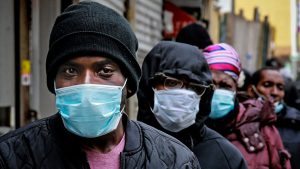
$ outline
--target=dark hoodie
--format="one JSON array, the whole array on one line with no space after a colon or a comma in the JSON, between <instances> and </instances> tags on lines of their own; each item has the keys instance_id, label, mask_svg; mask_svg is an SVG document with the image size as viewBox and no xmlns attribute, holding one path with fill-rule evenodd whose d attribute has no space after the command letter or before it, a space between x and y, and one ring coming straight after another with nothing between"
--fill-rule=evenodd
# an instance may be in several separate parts
<instances>
[{"instance_id":1,"label":"dark hoodie","mask_svg":"<svg viewBox=\"0 0 300 169\"><path fill-rule=\"evenodd\" d=\"M169 76L176 77L184 77L190 81L199 84L208 85L212 85L212 77L206 61L201 52L194 46L177 42L163 41L155 46L145 58L142 68L142 75L137 95L139 103L138 120L142 121L159 129L177 138L189 147L196 155L202 168L212 169L226 169L247 168L244 160L241 154L231 143L211 129L207 128L204 124L205 119L207 118L210 112L211 98L212 98L213 90L207 90L201 98L199 111L196 117L195 123L191 126L177 133L174 133L164 129L157 121L151 110L154 104L154 93L149 80L157 73L163 73Z\"/></svg>"}]
</instances>

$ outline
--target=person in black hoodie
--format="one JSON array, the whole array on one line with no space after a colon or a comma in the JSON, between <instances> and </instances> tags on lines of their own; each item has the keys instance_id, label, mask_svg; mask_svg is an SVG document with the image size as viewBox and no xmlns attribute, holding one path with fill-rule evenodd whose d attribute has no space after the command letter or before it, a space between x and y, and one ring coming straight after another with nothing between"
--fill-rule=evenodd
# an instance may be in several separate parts
<instances>
[{"instance_id":1,"label":"person in black hoodie","mask_svg":"<svg viewBox=\"0 0 300 169\"><path fill-rule=\"evenodd\" d=\"M162 41L153 48L145 58L142 67L142 74L137 95L139 107L137 119L163 131L175 137L181 141L193 151L197 157L202 168L207 169L238 169L247 168L244 160L241 154L233 145L220 135L214 131L206 127L204 123L210 112L211 100L214 89L211 73L205 60L202 53L194 46L177 42L166 41Z\"/></svg>"}]
</instances>

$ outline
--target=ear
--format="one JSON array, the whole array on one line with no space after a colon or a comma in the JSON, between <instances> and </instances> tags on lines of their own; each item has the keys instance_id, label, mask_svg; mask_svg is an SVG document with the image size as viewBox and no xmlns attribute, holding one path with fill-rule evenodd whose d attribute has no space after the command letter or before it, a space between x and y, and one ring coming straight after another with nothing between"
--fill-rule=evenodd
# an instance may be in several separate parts
<instances>
[{"instance_id":1,"label":"ear","mask_svg":"<svg viewBox=\"0 0 300 169\"><path fill-rule=\"evenodd\" d=\"M127 85L126 86L126 96L132 93L132 89L131 91Z\"/></svg>"},{"instance_id":2,"label":"ear","mask_svg":"<svg viewBox=\"0 0 300 169\"><path fill-rule=\"evenodd\" d=\"M126 104L128 93L128 89L127 84L122 91L121 105L121 108L123 105L127 105Z\"/></svg>"},{"instance_id":3,"label":"ear","mask_svg":"<svg viewBox=\"0 0 300 169\"><path fill-rule=\"evenodd\" d=\"M247 88L247 93L251 98L255 98L256 96L255 91L253 89L253 85L248 85Z\"/></svg>"}]
</instances>

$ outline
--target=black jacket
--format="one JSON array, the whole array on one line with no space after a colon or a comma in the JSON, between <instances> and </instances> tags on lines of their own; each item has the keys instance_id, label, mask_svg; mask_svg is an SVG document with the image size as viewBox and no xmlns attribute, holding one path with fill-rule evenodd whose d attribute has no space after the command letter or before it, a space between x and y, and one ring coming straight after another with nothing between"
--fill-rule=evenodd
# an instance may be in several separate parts
<instances>
[{"instance_id":1,"label":"black jacket","mask_svg":"<svg viewBox=\"0 0 300 169\"><path fill-rule=\"evenodd\" d=\"M300 169L300 111L292 107L285 105L283 109L277 115L277 119L276 126L282 138L283 143L286 149L290 152L291 156L290 162L291 162L292 169Z\"/></svg>"},{"instance_id":2,"label":"black jacket","mask_svg":"<svg viewBox=\"0 0 300 169\"><path fill-rule=\"evenodd\" d=\"M154 102L154 93L152 88L151 79L157 73L163 73L169 76L176 77L185 77L195 83L208 86L208 85L212 84L212 77L206 61L202 54L197 47L185 44L173 42L162 41L154 47L146 57L145 57L142 68L142 75L137 95L139 103L138 120L142 121L171 135L183 142L186 145L196 154L202 168L207 169L242 169L247 168L241 153L228 141L226 139L204 125L204 122L210 112L211 99L213 91L208 89L201 98L200 104L200 108L195 120L196 122L191 126L177 133L173 133L166 130L158 123L151 109L153 108Z\"/></svg>"},{"instance_id":3,"label":"black jacket","mask_svg":"<svg viewBox=\"0 0 300 169\"><path fill-rule=\"evenodd\" d=\"M48 118L34 122L26 127L17 130L1 137L0 140L0 168L3 169L74 169L80 169L89 168L85 154L80 147L81 147L78 137L71 134L65 129L59 114L57 114ZM179 141L149 126L142 123L131 121L124 114L123 119L126 130L126 139L124 151L121 154L121 168L135 169L146 168L152 169L175 168L200 168L198 161L191 151Z\"/></svg>"},{"instance_id":4,"label":"black jacket","mask_svg":"<svg viewBox=\"0 0 300 169\"><path fill-rule=\"evenodd\" d=\"M213 169L242 169L247 168L245 162L241 156L239 150L235 147L226 139L218 133L211 129L205 126L204 125L203 130L202 136L197 144L194 146L193 151L198 158L202 168Z\"/></svg>"}]
</instances>

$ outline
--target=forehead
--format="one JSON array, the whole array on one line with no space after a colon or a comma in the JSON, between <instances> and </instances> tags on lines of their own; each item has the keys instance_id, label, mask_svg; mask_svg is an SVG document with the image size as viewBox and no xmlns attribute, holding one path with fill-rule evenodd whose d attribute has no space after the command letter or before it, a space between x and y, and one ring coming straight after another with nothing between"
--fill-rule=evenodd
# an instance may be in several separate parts
<instances>
[{"instance_id":1,"label":"forehead","mask_svg":"<svg viewBox=\"0 0 300 169\"><path fill-rule=\"evenodd\" d=\"M213 79L215 83L224 82L230 83L231 84L235 84L235 82L231 76L221 71L213 70L211 70Z\"/></svg>"},{"instance_id":2,"label":"forehead","mask_svg":"<svg viewBox=\"0 0 300 169\"><path fill-rule=\"evenodd\" d=\"M263 82L267 81L275 83L282 83L283 85L284 81L282 75L278 72L280 71L274 70L263 70L261 73L259 82Z\"/></svg>"},{"instance_id":3,"label":"forehead","mask_svg":"<svg viewBox=\"0 0 300 169\"><path fill-rule=\"evenodd\" d=\"M66 63L70 62L74 62L80 64L92 63L97 62L104 62L104 61L113 63L117 64L114 61L107 57L103 56L77 56L79 57L75 57L70 59L65 62Z\"/></svg>"}]
</instances>

